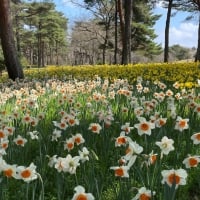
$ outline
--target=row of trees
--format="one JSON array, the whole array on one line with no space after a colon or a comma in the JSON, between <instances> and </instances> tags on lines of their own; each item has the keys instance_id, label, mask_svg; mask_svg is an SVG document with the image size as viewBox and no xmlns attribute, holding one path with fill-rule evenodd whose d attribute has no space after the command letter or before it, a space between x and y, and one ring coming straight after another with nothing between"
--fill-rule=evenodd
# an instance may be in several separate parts
<instances>
[{"instance_id":1,"label":"row of trees","mask_svg":"<svg viewBox=\"0 0 200 200\"><path fill-rule=\"evenodd\" d=\"M120 63L125 64L133 62L133 54L139 51L141 55L149 57L160 54L162 51L161 45L154 42L154 40L156 37L153 27L160 16L153 14L152 10L154 5L152 2L145 0L136 0L134 1L130 0L126 1L118 0L85 0L83 4L79 4L76 6L80 6L88 10L92 13L94 17L88 21L80 21L76 22L72 33L72 37L71 44L77 44L75 51L80 53L84 52L91 57L90 61L92 61L93 63L94 53L101 57L96 57L97 61L101 59L101 63ZM98 46L98 50L94 51L94 49L88 49L88 46ZM75 4L77 4L76 1L71 1ZM84 39L79 36L84 35Z\"/></svg>"},{"instance_id":2,"label":"row of trees","mask_svg":"<svg viewBox=\"0 0 200 200\"><path fill-rule=\"evenodd\" d=\"M9 1L7 0L0 0L0 11L1 9L0 18L0 32L2 48L6 67L10 78L14 80L17 78L23 78L23 71L19 60L25 60L26 65L36 65L39 67L43 66L47 64L58 64L59 57L66 57L63 53L63 49L66 49L67 40L66 39L67 24L67 20L62 13L55 10L55 4L51 2L45 2L39 3L35 2L29 3L18 0Z\"/></svg>"},{"instance_id":3,"label":"row of trees","mask_svg":"<svg viewBox=\"0 0 200 200\"><path fill-rule=\"evenodd\" d=\"M143 55L151 58L155 55L160 53L161 47L153 42L156 36L154 32L153 26L160 16L152 14L152 10L156 4L156 3L160 3L163 7L167 9L167 15L165 29L165 37L164 58L164 62L168 62L170 53L169 44L169 31L171 18L173 17L174 13L172 14L173 8L177 12L181 11L185 11L189 14L186 20L190 20L194 18L199 16L199 12L200 0L186 0L182 1L178 0L139 0L130 1L122 0L109 1L101 0L84 0L87 6L83 5L81 6L85 7L89 10L94 13L95 19L101 23L107 26L107 31L109 26L107 22L100 15L106 16L110 16L111 10L110 8L108 13L102 13L106 10L105 7L113 8L112 11L116 15L112 14L113 19L119 22L120 27L117 30L117 23L115 23L115 55L116 55L118 51L121 56L120 60L123 65L134 61L134 52L140 51L140 55L144 54ZM200 61L200 56L199 50L200 48L199 39L198 39L196 56L195 57L195 61ZM115 58L119 58L119 56L113 56ZM108 36L105 40L109 40ZM79 32L80 30L80 23L79 25ZM199 32L198 34L199 38L200 36ZM107 36L110 34L104 34ZM115 12L114 9L114 4L115 6ZM111 27L112 31L114 29ZM107 50L110 48L108 46ZM72 2L76 2L72 0ZM200 19L196 20L200 21Z\"/></svg>"},{"instance_id":4,"label":"row of trees","mask_svg":"<svg viewBox=\"0 0 200 200\"><path fill-rule=\"evenodd\" d=\"M152 59L156 55L160 54L162 51L161 45L154 42L156 36L153 27L160 16L153 13L153 9L158 0L84 0L84 4L78 4L75 0L73 3L86 9L91 12L93 17L87 20L82 20L76 21L70 36L67 31L68 21L63 13L57 11L55 5L51 0L38 1L6 0L0 0L0 32L3 54L9 77L14 80L17 78L23 78L23 71L20 64L19 59L26 61L27 65L36 65L40 67L50 64L58 65L67 63L74 65L78 64L115 63L127 64L134 62L135 55L139 54ZM165 37L164 62L168 62L169 58L169 29L172 9L187 11L191 13L188 19L194 16L200 11L200 0L186 0L182 1L174 0L165 0L163 5L168 11L165 29ZM195 61L200 60L200 46L198 39L197 51Z\"/></svg>"},{"instance_id":5,"label":"row of trees","mask_svg":"<svg viewBox=\"0 0 200 200\"><path fill-rule=\"evenodd\" d=\"M38 65L38 68L47 64L59 64L59 57L66 57L63 53L65 51L67 42L66 38L67 32L67 20L63 13L56 11L54 3L49 2L45 2L41 3L34 2L32 3L18 3L13 4L11 8L13 19L13 25L16 41L17 52L21 57L25 57L30 65Z\"/></svg>"}]
</instances>

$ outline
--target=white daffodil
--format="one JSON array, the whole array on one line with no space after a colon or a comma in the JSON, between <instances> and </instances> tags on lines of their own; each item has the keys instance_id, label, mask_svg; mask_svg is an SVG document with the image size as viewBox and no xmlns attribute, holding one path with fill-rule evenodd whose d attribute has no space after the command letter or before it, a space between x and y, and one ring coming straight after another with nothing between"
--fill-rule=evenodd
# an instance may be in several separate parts
<instances>
[{"instance_id":1,"label":"white daffodil","mask_svg":"<svg viewBox=\"0 0 200 200\"><path fill-rule=\"evenodd\" d=\"M138 117L138 119L140 123L134 125L134 127L138 129L138 133L140 136L144 134L149 135L151 135L151 130L155 128L155 124L147 121L146 120L144 117Z\"/></svg>"},{"instance_id":2,"label":"white daffodil","mask_svg":"<svg viewBox=\"0 0 200 200\"><path fill-rule=\"evenodd\" d=\"M85 188L83 186L79 185L74 188L75 192L74 196L73 196L72 200L82 200L80 199L85 200L93 200L95 199L93 195L91 193L87 193L85 192Z\"/></svg>"},{"instance_id":3,"label":"white daffodil","mask_svg":"<svg viewBox=\"0 0 200 200\"><path fill-rule=\"evenodd\" d=\"M172 139L168 139L167 135L166 137L165 135L161 140L161 142L156 142L156 146L157 145L160 147L161 151L161 155L165 154L163 155L168 155L170 151L173 151L174 149L174 145L173 147L174 141Z\"/></svg>"},{"instance_id":4,"label":"white daffodil","mask_svg":"<svg viewBox=\"0 0 200 200\"><path fill-rule=\"evenodd\" d=\"M138 192L134 198L131 200L150 200L153 194L154 196L155 194L154 190L153 192L150 190L146 189L146 187L141 187L138 191Z\"/></svg>"},{"instance_id":5,"label":"white daffodil","mask_svg":"<svg viewBox=\"0 0 200 200\"><path fill-rule=\"evenodd\" d=\"M172 169L170 170L163 170L161 173L163 178L162 180L162 184L166 183L171 187L173 185L175 185L176 190L178 186L181 185L185 185L186 183L186 179L188 175L186 171L187 170L182 169L174 170L176 169Z\"/></svg>"}]
</instances>

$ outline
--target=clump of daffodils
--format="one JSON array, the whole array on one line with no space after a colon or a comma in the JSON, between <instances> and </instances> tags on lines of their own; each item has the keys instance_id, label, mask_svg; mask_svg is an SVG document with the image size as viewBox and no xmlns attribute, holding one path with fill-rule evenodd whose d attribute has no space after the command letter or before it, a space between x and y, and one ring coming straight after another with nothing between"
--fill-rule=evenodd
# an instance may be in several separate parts
<instances>
[{"instance_id":1,"label":"clump of daffodils","mask_svg":"<svg viewBox=\"0 0 200 200\"><path fill-rule=\"evenodd\" d=\"M53 157L47 156L49 159L49 163L47 164L51 167L53 167L59 172L67 172L71 174L75 174L76 172L77 167L81 166L80 165L80 162L82 162L82 163L89 160L89 153L90 153L86 147L83 147L82 150L80 150L78 151L79 155L77 156L72 156L71 154L67 154L67 156L65 157L58 157L57 155L51 156Z\"/></svg>"}]
</instances>

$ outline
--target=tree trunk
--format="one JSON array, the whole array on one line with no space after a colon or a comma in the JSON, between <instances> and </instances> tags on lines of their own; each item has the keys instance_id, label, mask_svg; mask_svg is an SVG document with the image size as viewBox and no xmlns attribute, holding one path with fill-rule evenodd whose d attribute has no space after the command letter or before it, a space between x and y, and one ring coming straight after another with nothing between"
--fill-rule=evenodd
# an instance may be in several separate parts
<instances>
[{"instance_id":1,"label":"tree trunk","mask_svg":"<svg viewBox=\"0 0 200 200\"><path fill-rule=\"evenodd\" d=\"M123 42L122 59L122 64L126 64L125 65L131 62L131 27L132 11L132 0L125 0L125 24L124 35Z\"/></svg>"},{"instance_id":2,"label":"tree trunk","mask_svg":"<svg viewBox=\"0 0 200 200\"><path fill-rule=\"evenodd\" d=\"M115 42L114 57L114 64L117 64L117 59L118 45L118 11L117 0L115 0Z\"/></svg>"},{"instance_id":3,"label":"tree trunk","mask_svg":"<svg viewBox=\"0 0 200 200\"><path fill-rule=\"evenodd\" d=\"M42 41L41 46L41 64L43 68L45 65L45 45L44 41Z\"/></svg>"},{"instance_id":4,"label":"tree trunk","mask_svg":"<svg viewBox=\"0 0 200 200\"><path fill-rule=\"evenodd\" d=\"M49 52L50 50L49 55L49 63L47 63L52 65L53 61L53 51L51 46L49 44Z\"/></svg>"},{"instance_id":5,"label":"tree trunk","mask_svg":"<svg viewBox=\"0 0 200 200\"><path fill-rule=\"evenodd\" d=\"M58 42L56 40L56 63L57 67L59 63L58 60Z\"/></svg>"},{"instance_id":6,"label":"tree trunk","mask_svg":"<svg viewBox=\"0 0 200 200\"><path fill-rule=\"evenodd\" d=\"M21 50L20 41L19 26L19 17L18 16L15 17L16 19L15 18L16 22L16 32L15 32L17 47L17 51L20 58L21 55Z\"/></svg>"},{"instance_id":7,"label":"tree trunk","mask_svg":"<svg viewBox=\"0 0 200 200\"><path fill-rule=\"evenodd\" d=\"M15 80L16 78L20 78L20 79L24 78L24 76L23 71L17 56L17 52L15 47L14 36L10 14L10 1L8 0L0 0L0 35L3 53L6 66L8 73L8 75L10 79Z\"/></svg>"},{"instance_id":8,"label":"tree trunk","mask_svg":"<svg viewBox=\"0 0 200 200\"><path fill-rule=\"evenodd\" d=\"M164 62L168 62L169 54L169 31L170 25L171 13L173 0L169 0L167 15L166 21L165 32L165 40L164 55Z\"/></svg>"},{"instance_id":9,"label":"tree trunk","mask_svg":"<svg viewBox=\"0 0 200 200\"><path fill-rule=\"evenodd\" d=\"M124 29L125 25L123 12L122 3L121 1L123 0L117 0L118 2L118 7L117 5L118 9L119 16L120 22L121 36L122 45L123 43L123 39L124 41L123 37L124 39Z\"/></svg>"},{"instance_id":10,"label":"tree trunk","mask_svg":"<svg viewBox=\"0 0 200 200\"><path fill-rule=\"evenodd\" d=\"M16 9L13 14L14 14L14 20L16 28L15 32L16 44L17 52L20 59L21 56L21 46L20 41L21 43L20 38L20 19L19 14L20 10ZM13 1L15 0L12 0L13 3L17 5L18 8L20 2L19 0Z\"/></svg>"},{"instance_id":11,"label":"tree trunk","mask_svg":"<svg viewBox=\"0 0 200 200\"><path fill-rule=\"evenodd\" d=\"M37 54L38 62L37 66L38 64L38 68L40 68L42 64L42 54L41 56L42 50L42 45L41 32L40 34L41 28L41 23L39 20L38 31L38 45L37 43L38 47L37 46L38 50L38 56Z\"/></svg>"},{"instance_id":12,"label":"tree trunk","mask_svg":"<svg viewBox=\"0 0 200 200\"><path fill-rule=\"evenodd\" d=\"M198 32L198 43L197 50L195 58L195 62L200 61L200 10L199 13L199 19Z\"/></svg>"},{"instance_id":13,"label":"tree trunk","mask_svg":"<svg viewBox=\"0 0 200 200\"><path fill-rule=\"evenodd\" d=\"M109 21L105 28L106 30L105 29L106 34L105 35L103 47L102 60L103 60L102 63L103 64L107 63L106 62L106 53L108 42L109 34L108 36L109 32L109 29L110 23Z\"/></svg>"}]
</instances>

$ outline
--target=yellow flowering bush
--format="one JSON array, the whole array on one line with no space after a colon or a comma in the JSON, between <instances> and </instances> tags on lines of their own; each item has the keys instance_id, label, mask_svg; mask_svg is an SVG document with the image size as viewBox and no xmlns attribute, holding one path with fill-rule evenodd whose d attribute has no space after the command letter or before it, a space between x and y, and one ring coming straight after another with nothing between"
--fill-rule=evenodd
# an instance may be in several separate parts
<instances>
[{"instance_id":1,"label":"yellow flowering bush","mask_svg":"<svg viewBox=\"0 0 200 200\"><path fill-rule=\"evenodd\" d=\"M188 87L195 86L197 79L200 79L200 64L193 62L187 62L183 63L145 63L139 64L117 65L107 65L109 64L101 65L92 65L70 66L48 66L44 68L33 68L24 70L25 77L33 79L34 78L56 78L63 79L61 78L69 79L73 79L84 80L93 79L96 74L102 78L107 78L111 81L118 79L122 79L126 78L131 84L135 83L138 76L142 76L143 80L155 81L159 80L161 81L173 83L173 82L186 83L185 87L190 86ZM1 76L1 80L5 81L7 76Z\"/></svg>"}]
</instances>

